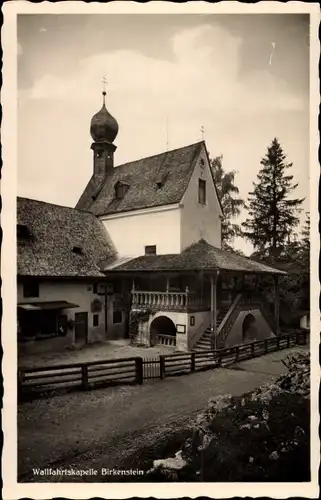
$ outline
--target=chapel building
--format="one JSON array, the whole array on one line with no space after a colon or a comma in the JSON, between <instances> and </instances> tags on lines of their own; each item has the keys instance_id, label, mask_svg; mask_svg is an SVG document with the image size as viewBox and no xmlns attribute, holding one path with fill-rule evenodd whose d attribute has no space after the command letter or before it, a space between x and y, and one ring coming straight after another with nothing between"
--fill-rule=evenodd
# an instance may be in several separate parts
<instances>
[{"instance_id":1,"label":"chapel building","mask_svg":"<svg viewBox=\"0 0 321 500\"><path fill-rule=\"evenodd\" d=\"M18 329L21 349L40 350L55 350L71 345L129 337L133 344L150 346L161 344L173 350L206 350L274 336L279 332L278 276L282 271L222 249L221 240L221 224L224 217L204 141L117 166L115 162L117 148L115 142L119 129L117 121L107 110L103 91L103 107L92 118L90 126L93 156L93 173L74 209L18 197ZM253 291L253 281L261 280L264 275L274 279L276 298L274 311L269 311L263 298Z\"/></svg>"}]
</instances>

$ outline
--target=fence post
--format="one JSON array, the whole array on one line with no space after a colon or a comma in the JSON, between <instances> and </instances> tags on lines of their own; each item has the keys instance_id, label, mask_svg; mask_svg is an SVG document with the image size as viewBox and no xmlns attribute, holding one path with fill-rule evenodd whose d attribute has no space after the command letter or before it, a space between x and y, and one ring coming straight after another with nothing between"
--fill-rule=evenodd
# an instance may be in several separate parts
<instances>
[{"instance_id":1,"label":"fence post","mask_svg":"<svg viewBox=\"0 0 321 500\"><path fill-rule=\"evenodd\" d=\"M194 372L195 370L195 352L192 352L191 355L191 372Z\"/></svg>"},{"instance_id":2,"label":"fence post","mask_svg":"<svg viewBox=\"0 0 321 500\"><path fill-rule=\"evenodd\" d=\"M305 331L303 332L304 344L305 345L309 344L308 343L308 333L309 332Z\"/></svg>"},{"instance_id":3,"label":"fence post","mask_svg":"<svg viewBox=\"0 0 321 500\"><path fill-rule=\"evenodd\" d=\"M280 348L280 339L278 335L277 337L277 350L281 349Z\"/></svg>"},{"instance_id":4,"label":"fence post","mask_svg":"<svg viewBox=\"0 0 321 500\"><path fill-rule=\"evenodd\" d=\"M251 357L253 358L254 357L255 349L255 345L253 342L251 345Z\"/></svg>"},{"instance_id":5,"label":"fence post","mask_svg":"<svg viewBox=\"0 0 321 500\"><path fill-rule=\"evenodd\" d=\"M235 361L236 363L239 359L239 346L237 346L236 349L236 354Z\"/></svg>"},{"instance_id":6,"label":"fence post","mask_svg":"<svg viewBox=\"0 0 321 500\"><path fill-rule=\"evenodd\" d=\"M160 377L161 379L165 378L165 357L164 355L160 355Z\"/></svg>"},{"instance_id":7,"label":"fence post","mask_svg":"<svg viewBox=\"0 0 321 500\"><path fill-rule=\"evenodd\" d=\"M287 346L289 349L290 345L290 335L288 335L287 338Z\"/></svg>"},{"instance_id":8,"label":"fence post","mask_svg":"<svg viewBox=\"0 0 321 500\"><path fill-rule=\"evenodd\" d=\"M268 342L266 339L264 342L265 350L266 355L268 352Z\"/></svg>"},{"instance_id":9,"label":"fence post","mask_svg":"<svg viewBox=\"0 0 321 500\"><path fill-rule=\"evenodd\" d=\"M142 383L143 385L143 360L141 357L137 357L136 359L135 357L135 363L136 379L136 383L141 385Z\"/></svg>"},{"instance_id":10,"label":"fence post","mask_svg":"<svg viewBox=\"0 0 321 500\"><path fill-rule=\"evenodd\" d=\"M86 391L87 390L89 389L88 371L88 366L85 364L81 366L82 384L82 389Z\"/></svg>"}]
</instances>

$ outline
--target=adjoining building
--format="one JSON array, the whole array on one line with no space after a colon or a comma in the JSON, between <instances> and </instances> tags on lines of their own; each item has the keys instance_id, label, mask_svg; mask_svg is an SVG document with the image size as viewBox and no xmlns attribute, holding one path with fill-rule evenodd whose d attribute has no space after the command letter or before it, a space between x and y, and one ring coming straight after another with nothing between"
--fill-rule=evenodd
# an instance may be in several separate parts
<instances>
[{"instance_id":1,"label":"adjoining building","mask_svg":"<svg viewBox=\"0 0 321 500\"><path fill-rule=\"evenodd\" d=\"M205 349L238 343L256 338L266 338L279 332L279 309L277 277L284 272L221 249L221 223L224 216L210 166L204 141L114 167L114 155L116 148L114 141L118 132L118 123L106 109L104 92L102 109L92 118L90 130L93 141L93 174L74 209L18 198L18 311L20 338L43 338L54 333L56 343L47 344L53 349L72 343L130 337L134 343L146 345L164 344L180 350ZM265 310L263 298L245 288L248 275L256 276L269 275L274 278L276 295L273 319Z\"/></svg>"},{"instance_id":2,"label":"adjoining building","mask_svg":"<svg viewBox=\"0 0 321 500\"><path fill-rule=\"evenodd\" d=\"M113 324L113 335L117 336L117 328L122 327L119 335L123 336L125 317L118 311L113 311L111 296L102 281L106 278L99 268L99 264L114 255L114 250L102 223L90 213L39 201L22 198L17 198L17 261L18 281L17 285L18 303L18 334L20 351L32 352L57 350L70 345L99 341L105 339L107 334L107 325ZM117 316L117 323L113 323L113 316Z\"/></svg>"}]
</instances>

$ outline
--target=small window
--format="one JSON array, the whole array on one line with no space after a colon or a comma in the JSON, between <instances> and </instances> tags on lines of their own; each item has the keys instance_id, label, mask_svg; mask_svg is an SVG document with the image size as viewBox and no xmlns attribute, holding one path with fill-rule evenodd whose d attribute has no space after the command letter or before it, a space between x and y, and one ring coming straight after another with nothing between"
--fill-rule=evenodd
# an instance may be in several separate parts
<instances>
[{"instance_id":1,"label":"small window","mask_svg":"<svg viewBox=\"0 0 321 500\"><path fill-rule=\"evenodd\" d=\"M150 246L145 246L145 255L156 255L156 245L148 245Z\"/></svg>"},{"instance_id":2,"label":"small window","mask_svg":"<svg viewBox=\"0 0 321 500\"><path fill-rule=\"evenodd\" d=\"M81 247L79 246L74 246L72 250L73 252L74 253L80 255L84 254L83 253L83 251Z\"/></svg>"},{"instance_id":3,"label":"small window","mask_svg":"<svg viewBox=\"0 0 321 500\"><path fill-rule=\"evenodd\" d=\"M31 234L29 228L25 225L21 224L17 224L17 237L20 239L29 239L31 238Z\"/></svg>"},{"instance_id":4,"label":"small window","mask_svg":"<svg viewBox=\"0 0 321 500\"><path fill-rule=\"evenodd\" d=\"M93 285L93 294L97 294L98 292L98 285L99 284L95 283Z\"/></svg>"},{"instance_id":5,"label":"small window","mask_svg":"<svg viewBox=\"0 0 321 500\"><path fill-rule=\"evenodd\" d=\"M195 316L190 316L190 326L194 326L195 324Z\"/></svg>"},{"instance_id":6,"label":"small window","mask_svg":"<svg viewBox=\"0 0 321 500\"><path fill-rule=\"evenodd\" d=\"M199 179L198 194L198 199L199 203L205 205L206 203L206 181L202 179Z\"/></svg>"},{"instance_id":7,"label":"small window","mask_svg":"<svg viewBox=\"0 0 321 500\"><path fill-rule=\"evenodd\" d=\"M98 314L94 314L93 317L93 327L98 327L99 325L99 316Z\"/></svg>"},{"instance_id":8,"label":"small window","mask_svg":"<svg viewBox=\"0 0 321 500\"><path fill-rule=\"evenodd\" d=\"M205 166L205 160L202 158L201 157L200 164L201 168L204 168Z\"/></svg>"},{"instance_id":9,"label":"small window","mask_svg":"<svg viewBox=\"0 0 321 500\"><path fill-rule=\"evenodd\" d=\"M122 323L122 311L118 310L114 310L113 313L113 321L114 325L116 323Z\"/></svg>"},{"instance_id":10,"label":"small window","mask_svg":"<svg viewBox=\"0 0 321 500\"><path fill-rule=\"evenodd\" d=\"M39 283L35 281L31 281L23 284L23 296L26 298L32 298L39 297Z\"/></svg>"}]
</instances>

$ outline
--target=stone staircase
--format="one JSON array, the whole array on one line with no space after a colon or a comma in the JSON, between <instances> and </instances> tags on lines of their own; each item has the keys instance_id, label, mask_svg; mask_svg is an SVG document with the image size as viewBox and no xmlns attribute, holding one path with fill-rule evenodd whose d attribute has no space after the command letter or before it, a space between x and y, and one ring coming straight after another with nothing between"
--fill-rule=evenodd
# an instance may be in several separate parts
<instances>
[{"instance_id":1,"label":"stone staircase","mask_svg":"<svg viewBox=\"0 0 321 500\"><path fill-rule=\"evenodd\" d=\"M195 351L205 351L213 349L211 338L211 330L209 326L205 331L201 338L198 340L192 350ZM223 319L227 313L229 309L229 306L223 306L218 312L216 322L216 329L219 327Z\"/></svg>"}]
</instances>

